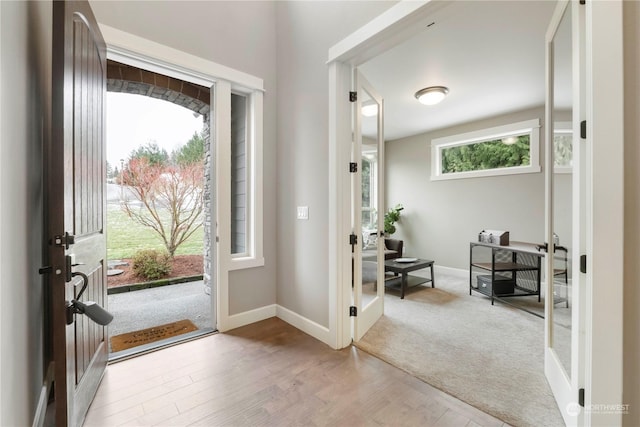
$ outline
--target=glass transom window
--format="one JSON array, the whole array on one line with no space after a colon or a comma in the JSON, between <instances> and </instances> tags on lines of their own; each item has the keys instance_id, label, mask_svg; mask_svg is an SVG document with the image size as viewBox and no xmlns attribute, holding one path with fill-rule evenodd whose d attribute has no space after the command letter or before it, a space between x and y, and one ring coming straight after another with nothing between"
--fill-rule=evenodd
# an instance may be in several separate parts
<instances>
[{"instance_id":1,"label":"glass transom window","mask_svg":"<svg viewBox=\"0 0 640 427\"><path fill-rule=\"evenodd\" d=\"M511 124L432 140L432 167L431 176L432 180L452 179L487 176L540 172L539 155L539 119Z\"/></svg>"}]
</instances>

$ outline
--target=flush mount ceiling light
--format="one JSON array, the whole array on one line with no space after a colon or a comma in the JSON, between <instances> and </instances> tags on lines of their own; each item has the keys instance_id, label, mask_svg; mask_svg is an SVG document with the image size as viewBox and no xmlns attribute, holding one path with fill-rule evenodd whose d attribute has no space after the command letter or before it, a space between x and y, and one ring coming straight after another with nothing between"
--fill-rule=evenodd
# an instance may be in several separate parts
<instances>
[{"instance_id":1,"label":"flush mount ceiling light","mask_svg":"<svg viewBox=\"0 0 640 427\"><path fill-rule=\"evenodd\" d=\"M416 99L421 103L425 105L434 105L442 101L448 93L449 89L443 86L432 86L420 90L415 93Z\"/></svg>"},{"instance_id":2,"label":"flush mount ceiling light","mask_svg":"<svg viewBox=\"0 0 640 427\"><path fill-rule=\"evenodd\" d=\"M361 111L363 116L368 117L376 116L378 113L378 105L375 103L370 103L362 106L362 111Z\"/></svg>"}]
</instances>

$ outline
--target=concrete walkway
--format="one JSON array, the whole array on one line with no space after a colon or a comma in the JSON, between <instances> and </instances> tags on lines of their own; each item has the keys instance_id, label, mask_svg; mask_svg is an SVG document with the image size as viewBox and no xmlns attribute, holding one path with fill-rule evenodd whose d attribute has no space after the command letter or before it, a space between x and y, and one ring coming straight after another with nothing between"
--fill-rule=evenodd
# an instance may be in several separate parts
<instances>
[{"instance_id":1,"label":"concrete walkway","mask_svg":"<svg viewBox=\"0 0 640 427\"><path fill-rule=\"evenodd\" d=\"M115 316L109 327L109 335L113 336L186 319L191 320L199 329L212 328L211 315L211 296L204 293L203 281L196 281L116 294L108 295L108 310Z\"/></svg>"}]
</instances>

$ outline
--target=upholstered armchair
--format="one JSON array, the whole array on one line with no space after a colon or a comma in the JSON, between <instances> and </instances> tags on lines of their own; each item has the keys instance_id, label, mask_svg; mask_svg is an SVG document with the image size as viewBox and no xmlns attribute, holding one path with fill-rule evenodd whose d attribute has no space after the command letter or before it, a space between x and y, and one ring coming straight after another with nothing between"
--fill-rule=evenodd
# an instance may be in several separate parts
<instances>
[{"instance_id":1,"label":"upholstered armchair","mask_svg":"<svg viewBox=\"0 0 640 427\"><path fill-rule=\"evenodd\" d=\"M403 249L403 240L394 239L390 239L386 238L385 241L385 260L398 258L402 257Z\"/></svg>"}]
</instances>

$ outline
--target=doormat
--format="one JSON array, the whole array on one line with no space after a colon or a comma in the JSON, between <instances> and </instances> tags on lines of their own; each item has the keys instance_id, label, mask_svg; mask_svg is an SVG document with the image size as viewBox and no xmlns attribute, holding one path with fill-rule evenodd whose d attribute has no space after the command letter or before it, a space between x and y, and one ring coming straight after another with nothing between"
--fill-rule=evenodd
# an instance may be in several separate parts
<instances>
[{"instance_id":1,"label":"doormat","mask_svg":"<svg viewBox=\"0 0 640 427\"><path fill-rule=\"evenodd\" d=\"M157 326L137 331L117 335L110 338L112 352L116 352L143 345L194 331L198 329L190 320L185 319L175 322Z\"/></svg>"}]
</instances>

